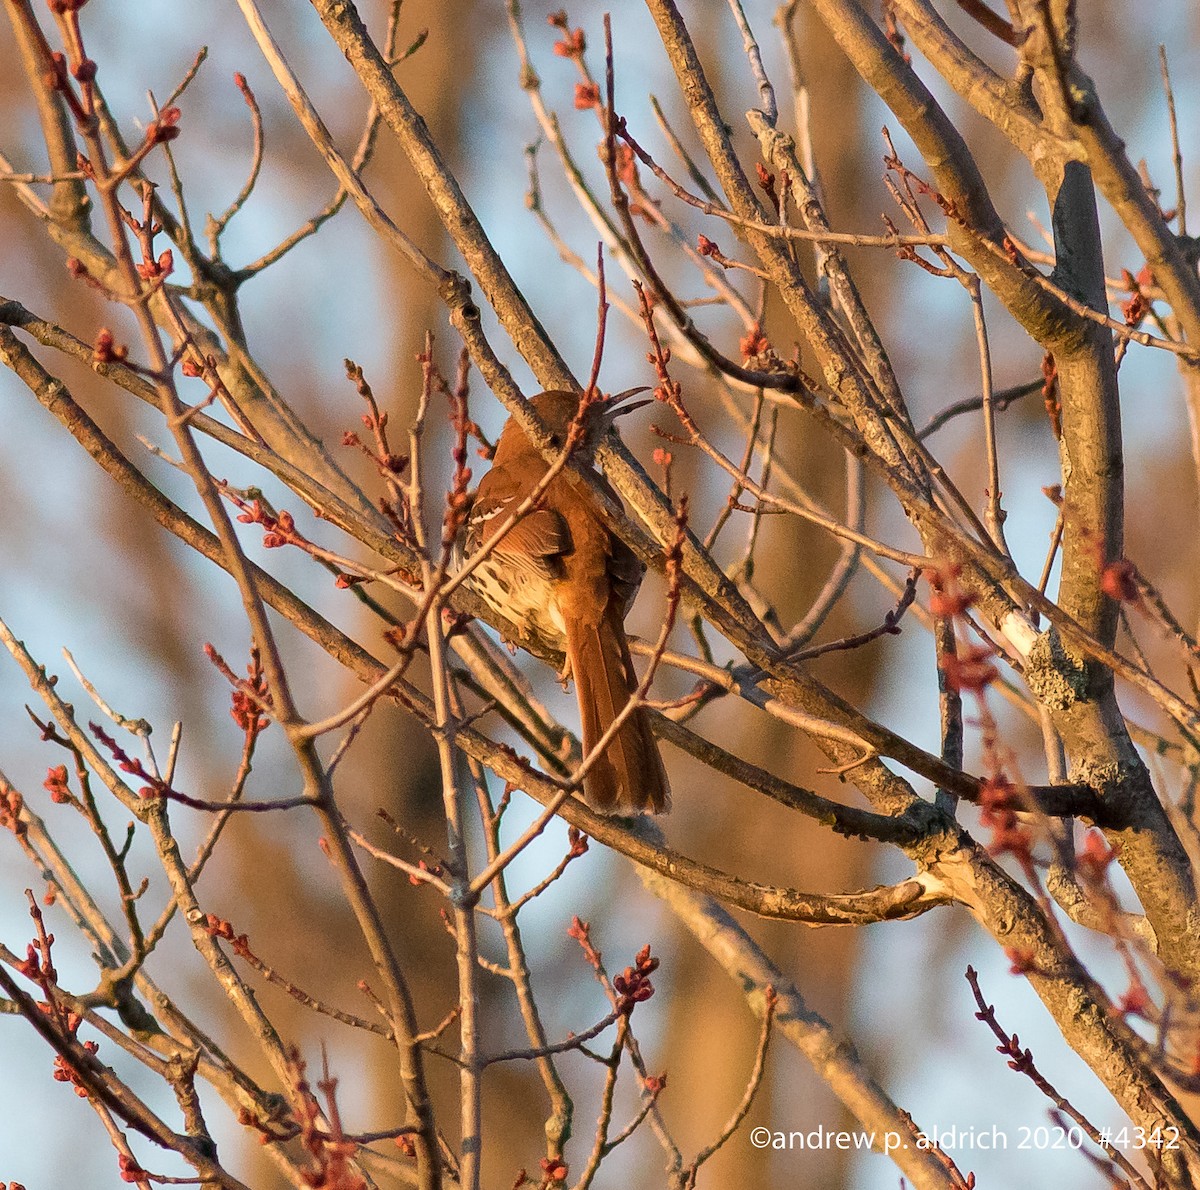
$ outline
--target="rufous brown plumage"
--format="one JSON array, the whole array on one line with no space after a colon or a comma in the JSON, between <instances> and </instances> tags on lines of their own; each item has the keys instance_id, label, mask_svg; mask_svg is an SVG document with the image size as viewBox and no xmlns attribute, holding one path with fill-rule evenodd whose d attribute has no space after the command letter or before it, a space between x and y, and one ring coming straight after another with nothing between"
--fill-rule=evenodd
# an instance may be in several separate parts
<instances>
[{"instance_id":1,"label":"rufous brown plumage","mask_svg":"<svg viewBox=\"0 0 1200 1190\"><path fill-rule=\"evenodd\" d=\"M538 504L507 530L474 572L474 586L484 600L529 638L536 638L563 651L576 689L585 755L590 753L629 701L638 683L622 621L642 578L642 566L629 547L606 527L589 492L560 472L549 483ZM645 709L637 706L584 777L584 797L594 809L616 813L660 812L668 807L669 791L665 770ZM511 417L499 437L491 469L479 483L468 522L467 556L484 547L545 477L549 464ZM566 391L549 391L531 399L535 412L562 443L579 409L579 397ZM595 440L611 423L613 404L599 402L588 412L589 440Z\"/></svg>"}]
</instances>

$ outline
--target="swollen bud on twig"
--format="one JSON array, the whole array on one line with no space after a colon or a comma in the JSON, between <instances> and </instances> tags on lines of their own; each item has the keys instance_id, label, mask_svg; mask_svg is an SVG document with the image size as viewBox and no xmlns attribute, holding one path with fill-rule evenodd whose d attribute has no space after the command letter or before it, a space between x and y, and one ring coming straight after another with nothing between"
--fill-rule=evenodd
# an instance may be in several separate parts
<instances>
[{"instance_id":1,"label":"swollen bud on twig","mask_svg":"<svg viewBox=\"0 0 1200 1190\"><path fill-rule=\"evenodd\" d=\"M155 121L146 130L146 140L153 144L161 144L176 139L180 134L180 130L177 126L181 116L180 108L172 106L161 111Z\"/></svg>"}]
</instances>

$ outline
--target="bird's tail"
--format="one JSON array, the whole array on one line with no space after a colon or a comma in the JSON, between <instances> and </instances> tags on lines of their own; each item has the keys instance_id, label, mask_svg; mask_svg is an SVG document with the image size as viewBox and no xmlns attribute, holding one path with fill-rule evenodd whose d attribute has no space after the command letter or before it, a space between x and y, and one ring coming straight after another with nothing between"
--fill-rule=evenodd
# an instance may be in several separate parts
<instances>
[{"instance_id":1,"label":"bird's tail","mask_svg":"<svg viewBox=\"0 0 1200 1190\"><path fill-rule=\"evenodd\" d=\"M579 706L584 753L589 757L637 688L637 680L618 607L612 603L598 624L571 622L567 624L567 648ZM639 706L627 717L584 778L586 800L597 811L620 813L660 813L669 807L669 788L665 769L645 709Z\"/></svg>"}]
</instances>

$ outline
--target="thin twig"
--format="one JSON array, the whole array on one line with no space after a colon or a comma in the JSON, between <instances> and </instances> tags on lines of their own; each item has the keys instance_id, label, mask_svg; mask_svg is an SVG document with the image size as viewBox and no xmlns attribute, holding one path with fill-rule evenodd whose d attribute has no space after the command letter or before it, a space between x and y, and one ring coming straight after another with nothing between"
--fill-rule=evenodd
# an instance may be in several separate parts
<instances>
[{"instance_id":1,"label":"thin twig","mask_svg":"<svg viewBox=\"0 0 1200 1190\"><path fill-rule=\"evenodd\" d=\"M1178 236L1184 240L1187 236L1186 197L1183 174L1183 163L1174 93L1169 72L1167 54L1165 46L1160 44L1159 51L1161 73L1168 112L1176 188L1176 215Z\"/></svg>"}]
</instances>

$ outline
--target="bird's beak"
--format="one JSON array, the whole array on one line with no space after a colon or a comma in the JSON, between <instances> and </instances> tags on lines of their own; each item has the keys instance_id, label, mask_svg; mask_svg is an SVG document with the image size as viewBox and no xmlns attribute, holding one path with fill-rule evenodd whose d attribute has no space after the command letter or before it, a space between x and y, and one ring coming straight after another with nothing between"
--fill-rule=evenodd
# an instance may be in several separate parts
<instances>
[{"instance_id":1,"label":"bird's beak","mask_svg":"<svg viewBox=\"0 0 1200 1190\"><path fill-rule=\"evenodd\" d=\"M622 391L607 398L604 403L604 412L611 419L631 413L639 409L654 403L654 398L647 398L642 400L629 402L629 398L651 390L649 386L639 386Z\"/></svg>"}]
</instances>

